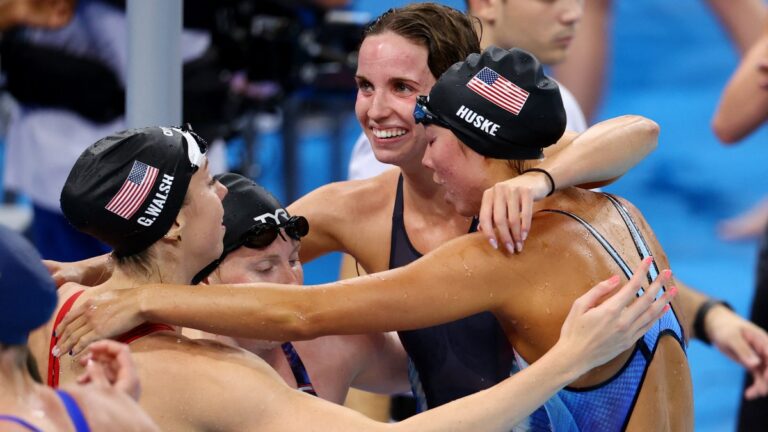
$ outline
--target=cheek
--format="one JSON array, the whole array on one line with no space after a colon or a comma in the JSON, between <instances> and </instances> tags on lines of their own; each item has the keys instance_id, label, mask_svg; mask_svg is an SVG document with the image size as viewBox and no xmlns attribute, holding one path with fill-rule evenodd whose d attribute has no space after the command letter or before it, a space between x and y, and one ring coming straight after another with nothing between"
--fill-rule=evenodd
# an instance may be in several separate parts
<instances>
[{"instance_id":1,"label":"cheek","mask_svg":"<svg viewBox=\"0 0 768 432\"><path fill-rule=\"evenodd\" d=\"M358 92L355 104L355 113L358 121L362 123L366 116L367 111L370 103L369 101L370 99Z\"/></svg>"}]
</instances>

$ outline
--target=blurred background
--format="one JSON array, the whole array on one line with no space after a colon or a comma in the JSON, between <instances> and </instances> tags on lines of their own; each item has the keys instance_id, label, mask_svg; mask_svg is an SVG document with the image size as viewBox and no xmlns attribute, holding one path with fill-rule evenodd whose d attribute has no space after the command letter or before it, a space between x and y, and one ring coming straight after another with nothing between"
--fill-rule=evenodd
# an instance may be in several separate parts
<instances>
[{"instance_id":1,"label":"blurred background","mask_svg":"<svg viewBox=\"0 0 768 432\"><path fill-rule=\"evenodd\" d=\"M642 210L664 246L677 276L702 291L730 302L741 315L747 316L753 288L757 240L725 241L718 235L717 224L749 209L768 192L768 151L766 131L761 129L736 146L726 148L715 138L710 123L722 89L738 63L739 53L704 0L614 0L611 21L604 35L609 44L603 96L589 123L623 114L643 114L661 124L659 149L607 190L626 197ZM221 167L248 174L287 202L325 183L344 179L352 147L361 130L354 117L354 61L361 27L372 17L408 2L379 0L319 1L310 6L297 2L222 1L215 6L189 0L186 7L197 5L195 13L185 11L185 24L192 37L201 37L217 50L193 49L185 58L184 116L205 138L218 143ZM67 76L34 80L48 51L104 30L92 27L85 17L83 34L70 34L48 41L45 35L17 37L17 31L5 32L0 57L4 71L0 139L0 161L7 156L6 133L19 112L40 104L67 105L90 123L114 126L121 121L120 96L113 78L87 80L83 74L79 85L103 86L102 96L115 90L114 112L90 112L65 93ZM733 431L743 375L735 364L696 341L689 350L695 393L696 431ZM76 259L51 246L46 232L31 225L33 214L55 213L57 201L29 190L54 175L41 159L39 166L0 166L6 180L10 170L36 170L36 180L28 184L5 180L0 184L0 222L30 235L47 258ZM330 256L305 265L306 283L336 280L339 256ZM113 18L125 2L104 0L106 15ZM43 93L47 84L62 90L61 101ZM96 44L120 43L120 39L96 38ZM105 59L106 66L118 69L121 60ZM464 1L443 1L448 5L463 9ZM42 50L38 57L24 43L31 43ZM84 4L78 4L75 13L88 15Z\"/></svg>"}]
</instances>

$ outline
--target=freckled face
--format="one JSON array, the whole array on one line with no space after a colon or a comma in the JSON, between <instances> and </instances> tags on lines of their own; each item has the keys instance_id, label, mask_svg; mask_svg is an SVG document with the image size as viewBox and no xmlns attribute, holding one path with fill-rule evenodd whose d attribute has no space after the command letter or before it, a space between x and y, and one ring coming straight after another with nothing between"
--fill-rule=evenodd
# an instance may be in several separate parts
<instances>
[{"instance_id":1,"label":"freckled face","mask_svg":"<svg viewBox=\"0 0 768 432\"><path fill-rule=\"evenodd\" d=\"M355 108L357 118L379 161L400 166L420 161L426 144L423 126L415 124L413 112L417 95L427 95L437 79L432 75L427 65L428 53L426 48L392 32L384 33L367 37L363 42L360 49L356 79L358 90Z\"/></svg>"}]
</instances>

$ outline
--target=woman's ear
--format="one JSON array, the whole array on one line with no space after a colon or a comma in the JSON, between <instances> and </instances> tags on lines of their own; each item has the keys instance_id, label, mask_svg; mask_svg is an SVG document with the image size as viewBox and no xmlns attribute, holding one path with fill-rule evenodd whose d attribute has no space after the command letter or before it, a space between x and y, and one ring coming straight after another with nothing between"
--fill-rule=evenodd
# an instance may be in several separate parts
<instances>
[{"instance_id":1,"label":"woman's ear","mask_svg":"<svg viewBox=\"0 0 768 432\"><path fill-rule=\"evenodd\" d=\"M162 240L165 241L177 242L182 240L182 231L186 221L185 213L182 209L176 217L173 224L166 234L163 236Z\"/></svg>"}]
</instances>

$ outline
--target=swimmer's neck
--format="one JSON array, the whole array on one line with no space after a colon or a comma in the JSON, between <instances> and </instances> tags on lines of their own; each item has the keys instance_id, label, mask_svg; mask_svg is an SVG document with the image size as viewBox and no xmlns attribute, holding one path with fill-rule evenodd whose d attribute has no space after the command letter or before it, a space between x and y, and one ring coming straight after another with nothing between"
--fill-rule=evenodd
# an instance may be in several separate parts
<instances>
[{"instance_id":1,"label":"swimmer's neck","mask_svg":"<svg viewBox=\"0 0 768 432\"><path fill-rule=\"evenodd\" d=\"M450 217L463 218L455 210L452 204L448 203L444 198L445 194L443 187L433 181L433 175L432 171L422 166L418 171L407 172L403 169L401 169L403 176L403 193L408 205L407 208L421 214L433 215L443 220Z\"/></svg>"},{"instance_id":2,"label":"swimmer's neck","mask_svg":"<svg viewBox=\"0 0 768 432\"><path fill-rule=\"evenodd\" d=\"M30 375L27 371L26 360L24 349L20 347L5 347L0 350L0 389L4 389L0 393L0 401L9 397L13 397L17 404L30 406L36 396L37 385ZM0 403L1 407L6 403Z\"/></svg>"},{"instance_id":3,"label":"swimmer's neck","mask_svg":"<svg viewBox=\"0 0 768 432\"><path fill-rule=\"evenodd\" d=\"M203 265L194 265L190 260L186 260L179 256L179 253L167 247L160 246L153 249L151 258L147 264L143 266L115 263L112 275L103 285L112 289L122 289L151 284L167 284L188 285Z\"/></svg>"}]
</instances>

